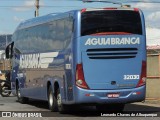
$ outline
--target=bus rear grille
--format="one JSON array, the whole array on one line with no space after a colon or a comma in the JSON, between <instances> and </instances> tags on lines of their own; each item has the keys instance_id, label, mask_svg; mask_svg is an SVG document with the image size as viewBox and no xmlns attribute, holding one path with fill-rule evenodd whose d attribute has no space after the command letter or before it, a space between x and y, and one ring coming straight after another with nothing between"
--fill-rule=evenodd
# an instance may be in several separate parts
<instances>
[{"instance_id":1,"label":"bus rear grille","mask_svg":"<svg viewBox=\"0 0 160 120\"><path fill-rule=\"evenodd\" d=\"M136 57L136 56L138 49L136 48L99 48L97 49L89 49L86 51L89 58L92 59L121 59L132 58Z\"/></svg>"}]
</instances>

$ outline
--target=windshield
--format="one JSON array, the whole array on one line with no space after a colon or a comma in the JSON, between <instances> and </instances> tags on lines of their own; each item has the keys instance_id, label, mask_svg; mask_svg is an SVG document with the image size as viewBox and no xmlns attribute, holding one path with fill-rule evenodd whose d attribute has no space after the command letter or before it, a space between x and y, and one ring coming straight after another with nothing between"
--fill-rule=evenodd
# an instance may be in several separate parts
<instances>
[{"instance_id":1,"label":"windshield","mask_svg":"<svg viewBox=\"0 0 160 120\"><path fill-rule=\"evenodd\" d=\"M87 11L82 13L81 18L81 36L96 34L100 34L104 35L109 34L142 34L142 31L141 20L139 12L135 11L127 10L101 10L99 11Z\"/></svg>"}]
</instances>

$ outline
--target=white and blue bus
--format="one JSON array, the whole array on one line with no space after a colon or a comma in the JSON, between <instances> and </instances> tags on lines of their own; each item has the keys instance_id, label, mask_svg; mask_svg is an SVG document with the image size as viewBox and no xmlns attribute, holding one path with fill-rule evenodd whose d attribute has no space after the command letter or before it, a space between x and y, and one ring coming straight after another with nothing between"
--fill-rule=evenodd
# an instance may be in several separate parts
<instances>
[{"instance_id":1,"label":"white and blue bus","mask_svg":"<svg viewBox=\"0 0 160 120\"><path fill-rule=\"evenodd\" d=\"M102 9L85 9L72 11L56 15L52 14L27 20L21 23L13 34L12 41L6 48L6 57L12 59L11 83L13 94L16 94L18 99L22 103L27 102L30 98L48 101L50 110L64 112L69 105L94 105L99 110L123 110L124 106L128 103L144 101L145 99L146 83L146 38L144 18L142 11L136 8L104 8Z\"/></svg>"}]
</instances>

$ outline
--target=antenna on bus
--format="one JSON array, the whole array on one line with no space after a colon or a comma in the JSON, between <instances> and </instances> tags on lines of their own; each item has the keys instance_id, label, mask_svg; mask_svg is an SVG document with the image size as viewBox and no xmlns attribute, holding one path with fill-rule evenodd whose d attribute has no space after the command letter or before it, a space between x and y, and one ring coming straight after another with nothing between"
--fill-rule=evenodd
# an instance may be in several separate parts
<instances>
[{"instance_id":1,"label":"antenna on bus","mask_svg":"<svg viewBox=\"0 0 160 120\"><path fill-rule=\"evenodd\" d=\"M121 2L117 2L118 0L117 1L113 1L113 0L79 0L84 2L105 2L105 3L122 4L122 3L160 3L160 1L159 0L121 0ZM119 1L120 1L120 0Z\"/></svg>"},{"instance_id":2,"label":"antenna on bus","mask_svg":"<svg viewBox=\"0 0 160 120\"><path fill-rule=\"evenodd\" d=\"M119 6L126 8L131 7L131 5L123 5L122 2L118 2L109 0L81 0L85 3L86 1L86 3L97 2L109 3L121 5Z\"/></svg>"},{"instance_id":3,"label":"antenna on bus","mask_svg":"<svg viewBox=\"0 0 160 120\"><path fill-rule=\"evenodd\" d=\"M110 3L117 4L121 5L121 8L123 6L121 2L117 2L108 0L83 0L81 1L88 3L86 2L90 3L93 2L97 2Z\"/></svg>"}]
</instances>

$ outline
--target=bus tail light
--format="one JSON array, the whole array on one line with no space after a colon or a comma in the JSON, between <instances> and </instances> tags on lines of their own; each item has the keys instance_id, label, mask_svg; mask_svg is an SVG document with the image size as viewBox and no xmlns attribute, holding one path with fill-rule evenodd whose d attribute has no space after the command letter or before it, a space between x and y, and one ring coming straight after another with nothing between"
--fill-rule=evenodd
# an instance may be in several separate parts
<instances>
[{"instance_id":1,"label":"bus tail light","mask_svg":"<svg viewBox=\"0 0 160 120\"><path fill-rule=\"evenodd\" d=\"M146 84L146 61L142 61L141 75L140 79L137 85L137 87L138 87L142 86Z\"/></svg>"},{"instance_id":2,"label":"bus tail light","mask_svg":"<svg viewBox=\"0 0 160 120\"><path fill-rule=\"evenodd\" d=\"M88 89L89 89L89 88L86 82L85 83L84 75L83 68L82 64L77 64L76 69L76 85L81 88Z\"/></svg>"},{"instance_id":3,"label":"bus tail light","mask_svg":"<svg viewBox=\"0 0 160 120\"><path fill-rule=\"evenodd\" d=\"M86 12L87 9L85 8L81 10L81 13Z\"/></svg>"},{"instance_id":4,"label":"bus tail light","mask_svg":"<svg viewBox=\"0 0 160 120\"><path fill-rule=\"evenodd\" d=\"M138 8L134 8L135 13L136 12L139 12L139 9Z\"/></svg>"}]
</instances>

